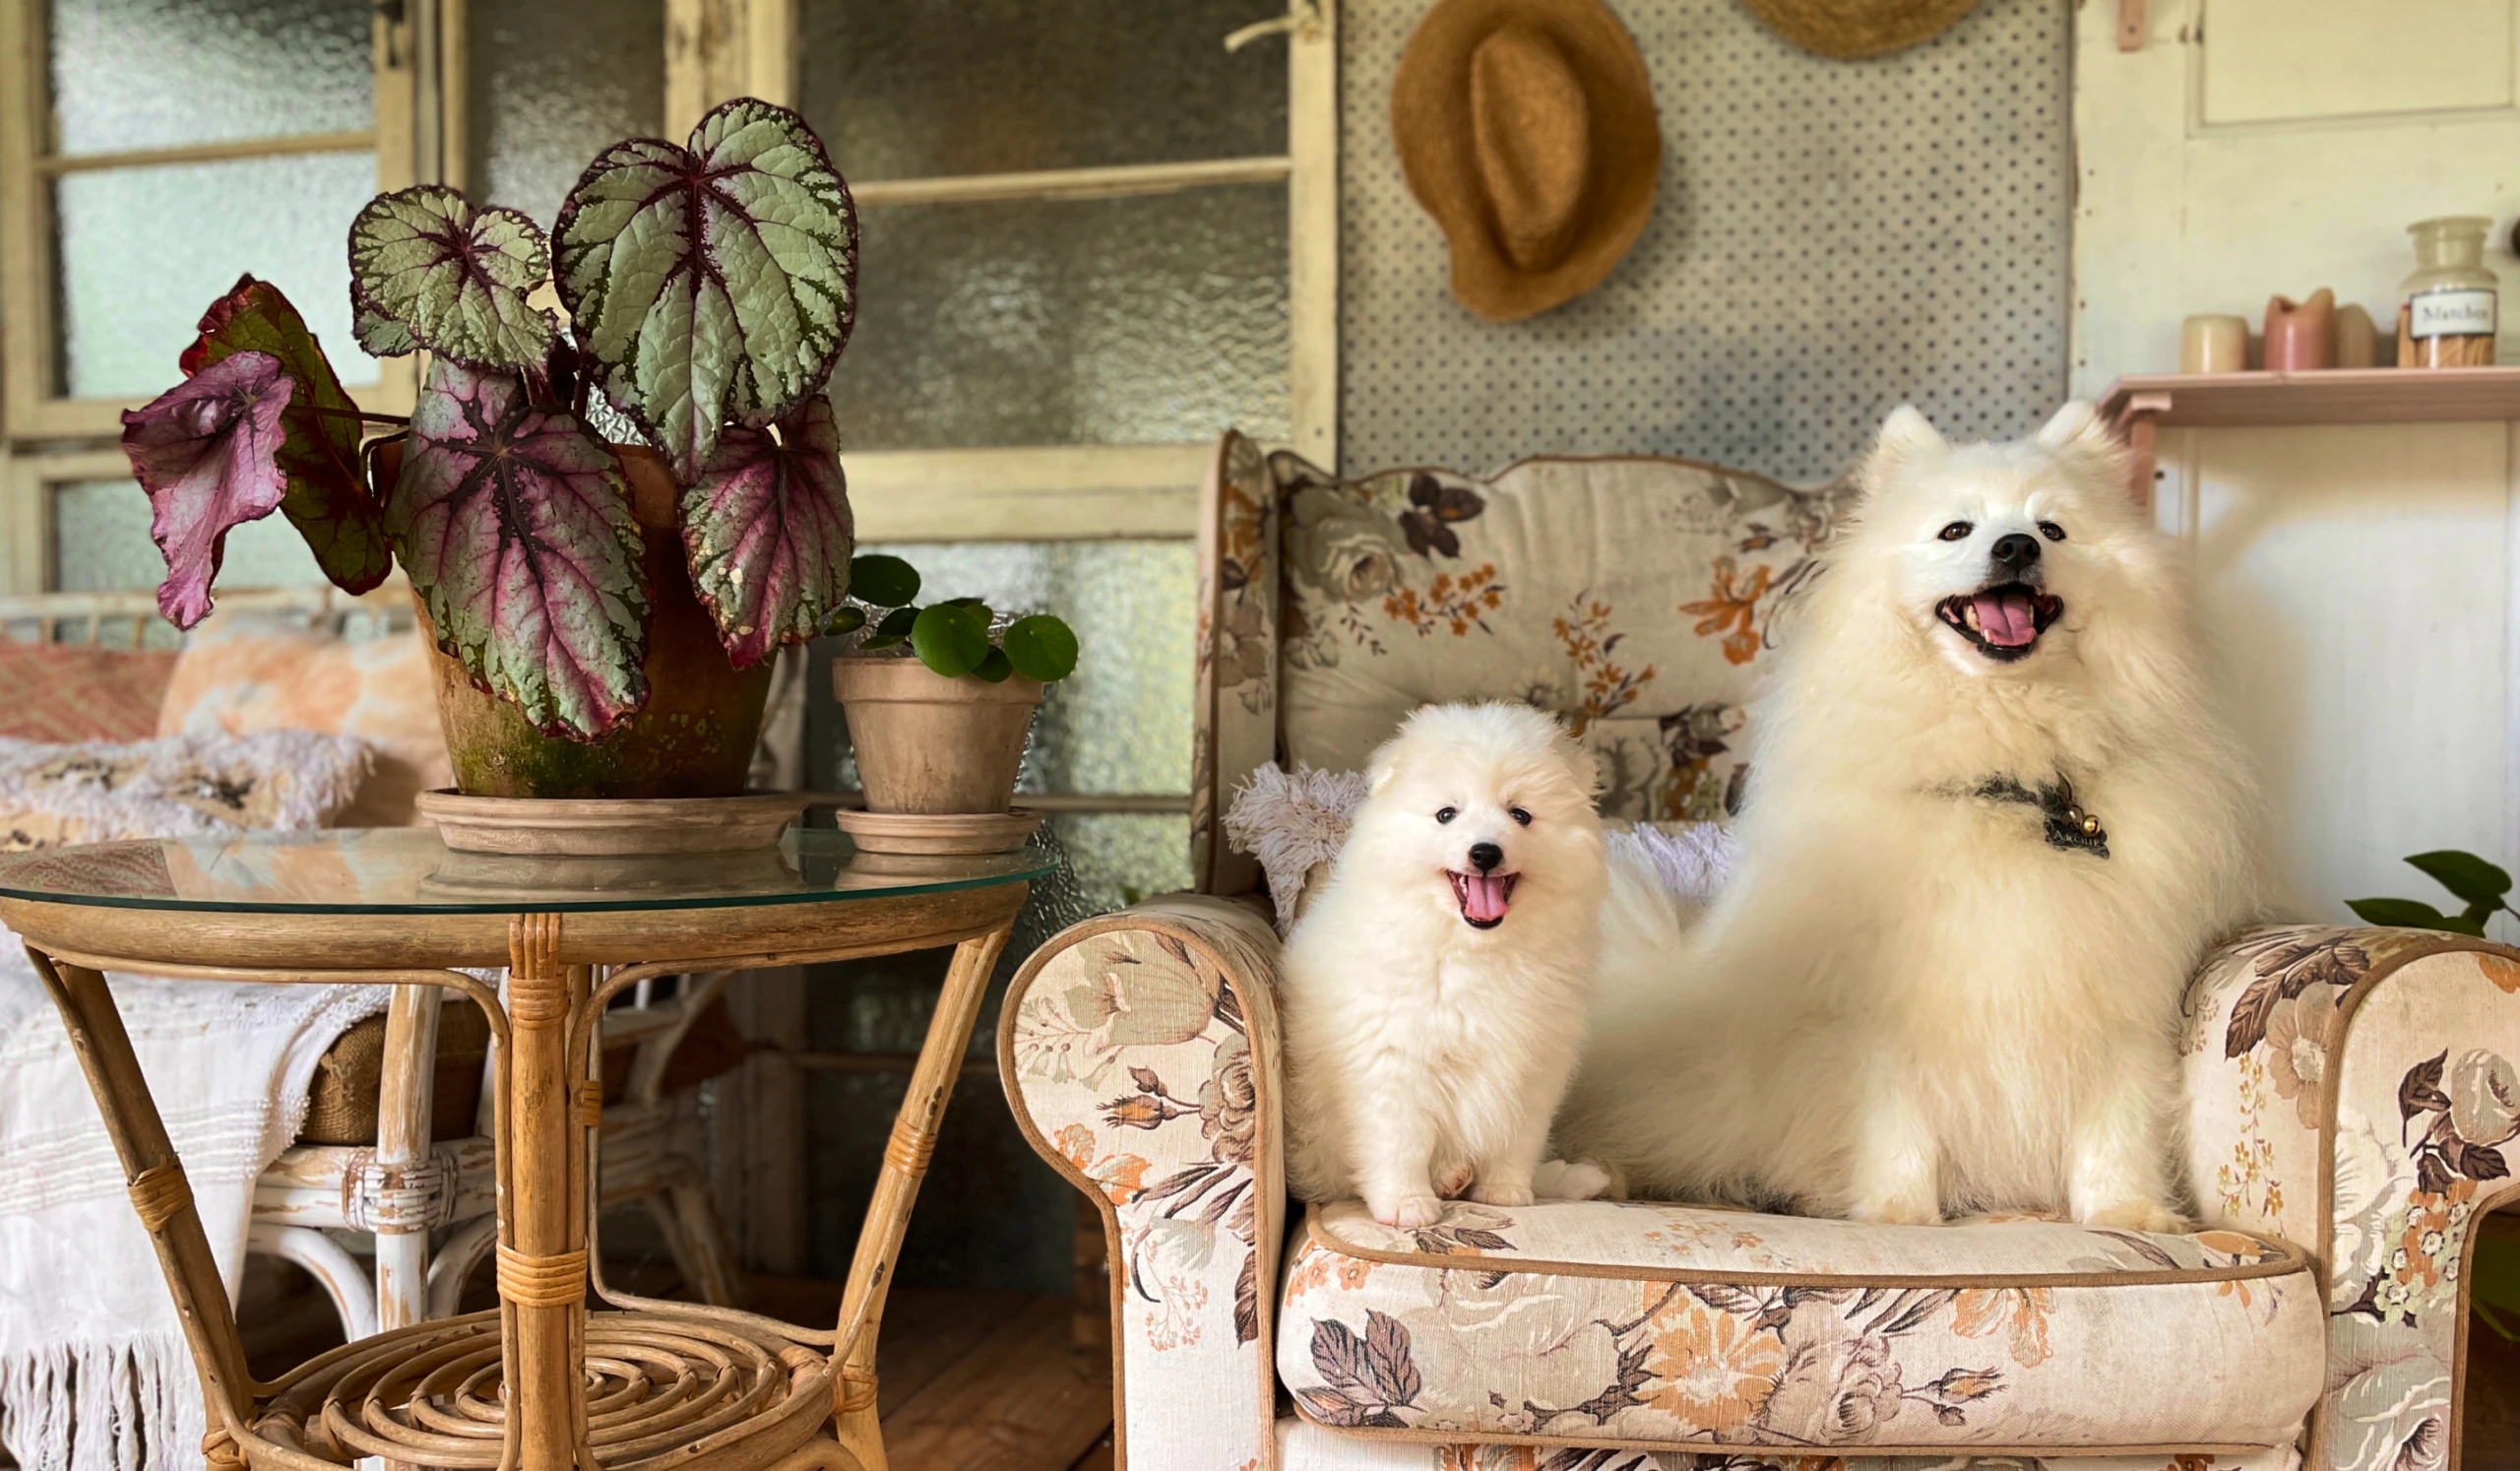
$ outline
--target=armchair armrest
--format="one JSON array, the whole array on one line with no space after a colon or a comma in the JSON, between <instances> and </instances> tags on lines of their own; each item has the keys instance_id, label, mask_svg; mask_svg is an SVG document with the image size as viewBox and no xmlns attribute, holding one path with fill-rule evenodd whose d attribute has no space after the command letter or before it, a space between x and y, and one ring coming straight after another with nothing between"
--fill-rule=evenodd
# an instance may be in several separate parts
<instances>
[{"instance_id":1,"label":"armchair armrest","mask_svg":"<svg viewBox=\"0 0 2520 1471\"><path fill-rule=\"evenodd\" d=\"M2520 1196L2520 950L2459 935L2401 928L2289 927L2251 930L2208 957L2187 991L2181 1047L2186 1077L2189 1181L2206 1223L2285 1237L2316 1254L2328 1289L2330 1386L2313 1419L2310 1465L2388 1466L2405 1447L2443 1446L2454 1465L2465 1341L2467 1264L2477 1217Z\"/></svg>"},{"instance_id":2,"label":"armchair armrest","mask_svg":"<svg viewBox=\"0 0 2520 1471\"><path fill-rule=\"evenodd\" d=\"M1109 1252L1117 1458L1134 1471L1210 1471L1274 1463L1274 1387L1270 1343L1284 1200L1280 1122L1281 1064L1273 990L1280 940L1257 906L1203 896L1174 894L1070 927L1036 951L1013 978L999 1021L999 1068L1015 1118L1028 1142L1101 1209Z\"/></svg>"}]
</instances>

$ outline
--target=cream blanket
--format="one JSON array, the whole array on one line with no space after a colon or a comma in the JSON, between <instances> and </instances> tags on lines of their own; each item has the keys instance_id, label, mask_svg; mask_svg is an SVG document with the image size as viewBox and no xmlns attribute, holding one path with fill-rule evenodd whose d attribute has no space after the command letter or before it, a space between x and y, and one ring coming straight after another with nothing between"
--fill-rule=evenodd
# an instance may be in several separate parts
<instances>
[{"instance_id":1,"label":"cream blanket","mask_svg":"<svg viewBox=\"0 0 2520 1471\"><path fill-rule=\"evenodd\" d=\"M121 1170L63 1027L15 936L0 929L0 1439L28 1471L166 1471L199 1464L204 1413L195 1375L151 1244L125 1194ZM296 1135L317 1060L345 1028L386 1006L387 988L179 983L116 976L110 982L141 1063L186 1171L200 1215L231 1297L239 1283L254 1180Z\"/></svg>"}]
</instances>

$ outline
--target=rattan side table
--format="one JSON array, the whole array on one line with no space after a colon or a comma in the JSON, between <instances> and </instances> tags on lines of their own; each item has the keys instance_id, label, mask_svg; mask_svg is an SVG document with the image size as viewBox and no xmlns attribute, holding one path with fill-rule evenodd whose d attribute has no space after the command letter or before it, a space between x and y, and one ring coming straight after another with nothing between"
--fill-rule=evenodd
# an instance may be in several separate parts
<instances>
[{"instance_id":1,"label":"rattan side table","mask_svg":"<svg viewBox=\"0 0 2520 1471\"><path fill-rule=\"evenodd\" d=\"M537 859L452 853L426 828L101 844L0 858L0 919L21 934L75 1043L181 1319L207 1400L209 1465L328 1471L373 1455L399 1466L554 1471L883 1470L873 1373L881 1311L906 1227L989 975L1032 881L1052 869L1040 850L978 859L861 856L839 834L791 830L777 851L681 859ZM493 1031L499 1309L389 1331L326 1353L268 1383L254 1380L189 1187L100 972L112 969L193 980L444 986L479 1005ZM600 1111L597 1022L611 996L657 975L802 964L951 945L956 952L893 1131L834 1329L818 1330L752 1313L633 1296L607 1287L592 1250L591 1157ZM506 997L457 967L509 967ZM588 1311L589 1286L612 1311Z\"/></svg>"}]
</instances>

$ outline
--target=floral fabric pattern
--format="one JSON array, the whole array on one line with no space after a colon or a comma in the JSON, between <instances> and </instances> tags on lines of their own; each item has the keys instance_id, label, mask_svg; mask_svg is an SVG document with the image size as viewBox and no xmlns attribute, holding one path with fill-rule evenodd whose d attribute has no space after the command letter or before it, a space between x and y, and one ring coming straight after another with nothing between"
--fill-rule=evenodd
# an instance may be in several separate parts
<instances>
[{"instance_id":1,"label":"floral fabric pattern","mask_svg":"<svg viewBox=\"0 0 2520 1471\"><path fill-rule=\"evenodd\" d=\"M1265 1349L1285 1196L1277 1152L1277 1035L1268 985L1279 945L1268 922L1237 904L1181 895L1073 927L1032 956L1011 986L1000 1029L1000 1070L1037 1148L1110 1208L1116 1339L1132 1460L1138 1466L1239 1464L1266 1446L1274 1395ZM1200 1385L1195 1404L1179 1392L1185 1381Z\"/></svg>"},{"instance_id":2,"label":"floral fabric pattern","mask_svg":"<svg viewBox=\"0 0 2520 1471\"><path fill-rule=\"evenodd\" d=\"M1292 1417L1280 1422L1280 1471L2293 1471L2299 1455L2291 1446L2236 1453L2130 1456L2026 1455L1910 1457L1838 1454L1807 1449L1700 1451L1665 1451L1469 1442L1456 1443L1362 1439Z\"/></svg>"},{"instance_id":3,"label":"floral fabric pattern","mask_svg":"<svg viewBox=\"0 0 2520 1471\"><path fill-rule=\"evenodd\" d=\"M1199 535L1191 833L1193 878L1200 892L1225 896L1249 891L1259 882L1256 865L1222 841L1219 824L1242 776L1275 756L1277 734L1278 497L1273 476L1256 443L1230 430L1220 439L1203 491Z\"/></svg>"},{"instance_id":4,"label":"floral fabric pattern","mask_svg":"<svg viewBox=\"0 0 2520 1471\"><path fill-rule=\"evenodd\" d=\"M1737 807L1743 783L1743 706L1780 611L1813 573L1816 553L1854 497L1849 482L1802 490L1753 476L1670 459L1527 460L1487 480L1418 468L1343 481L1284 452L1268 458L1260 487L1219 496L1220 526L1256 517L1234 498L1249 493L1274 510L1281 543L1275 609L1279 748L1235 759L1221 750L1202 789L1223 805L1243 774L1269 758L1333 770L1356 769L1407 711L1427 700L1520 698L1559 713L1578 729L1611 775L1605 813L1636 820L1713 820ZM1228 629L1227 609L1202 634L1203 659L1239 672L1243 637L1264 627L1256 608ZM1231 553L1236 538L1219 531L1210 575L1221 589L1251 571ZM1242 487L1228 454L1218 484ZM1235 718L1219 704L1219 733Z\"/></svg>"},{"instance_id":5,"label":"floral fabric pattern","mask_svg":"<svg viewBox=\"0 0 2520 1471\"><path fill-rule=\"evenodd\" d=\"M2458 1327L2466 1312L2460 1287L2474 1218L2512 1194L2520 1141L2520 956L2478 940L2420 930L2294 927L2256 930L2221 950L2200 973L2187 1000L2192 1165L2203 1209L2224 1223L2321 1244L2328 1263L2329 1363L2306 1464L2329 1471L2427 1471L2446 1466L2459 1378Z\"/></svg>"},{"instance_id":6,"label":"floral fabric pattern","mask_svg":"<svg viewBox=\"0 0 2520 1471\"><path fill-rule=\"evenodd\" d=\"M2025 1217L1907 1229L1637 1202L1580 1202L1508 1209L1456 1203L1436 1225L1408 1231L1378 1225L1353 1203L1317 1211L1288 1269L1277 1350L1280 1374L1305 1418L1329 1428L1649 1445L1925 1446L1982 1444L2272 1445L2291 1441L2319 1390L2323 1311L2308 1260L2296 1247L2232 1231L2167 1237Z\"/></svg>"}]
</instances>

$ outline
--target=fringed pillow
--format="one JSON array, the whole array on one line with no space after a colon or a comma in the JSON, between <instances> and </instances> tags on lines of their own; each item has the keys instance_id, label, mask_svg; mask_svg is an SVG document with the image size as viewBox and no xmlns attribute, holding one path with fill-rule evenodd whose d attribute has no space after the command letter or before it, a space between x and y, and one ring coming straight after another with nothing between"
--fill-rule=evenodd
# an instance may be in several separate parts
<instances>
[{"instance_id":1,"label":"fringed pillow","mask_svg":"<svg viewBox=\"0 0 2520 1471\"><path fill-rule=\"evenodd\" d=\"M123 743L97 741L54 744L0 738L0 852L134 838L215 835L252 829L304 830L328 826L354 799L373 762L367 743L350 736L283 730L242 736L193 735Z\"/></svg>"},{"instance_id":2,"label":"fringed pillow","mask_svg":"<svg viewBox=\"0 0 2520 1471\"><path fill-rule=\"evenodd\" d=\"M1223 825L1233 849L1254 857L1263 868L1281 935L1288 933L1309 899L1323 885L1344 844L1354 811L1367 796L1367 780L1361 773L1322 771L1299 764L1290 774L1271 761L1254 770L1236 794ZM1728 830L1713 822L1643 823L1630 826L1612 819L1607 836L1612 862L1651 872L1667 891L1697 906L1710 901L1732 870L1737 845Z\"/></svg>"}]
</instances>

